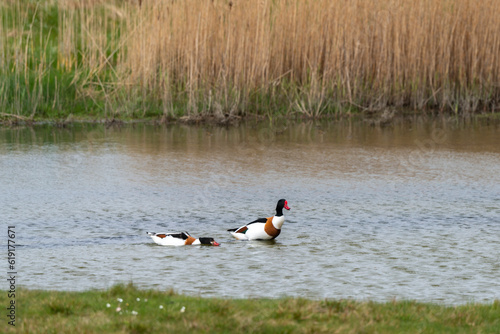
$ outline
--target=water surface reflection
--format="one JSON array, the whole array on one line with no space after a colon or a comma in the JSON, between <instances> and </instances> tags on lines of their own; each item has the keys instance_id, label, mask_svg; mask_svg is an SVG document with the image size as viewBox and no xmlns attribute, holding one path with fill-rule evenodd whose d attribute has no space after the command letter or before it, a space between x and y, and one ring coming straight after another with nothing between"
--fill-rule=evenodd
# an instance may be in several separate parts
<instances>
[{"instance_id":1,"label":"water surface reflection","mask_svg":"<svg viewBox=\"0 0 500 334\"><path fill-rule=\"evenodd\" d=\"M267 297L292 296L389 300L393 298L452 303L500 299L500 262L500 166L499 125L475 121L470 123L416 118L399 121L387 127L373 126L366 122L323 122L247 124L231 128L204 126L155 126L139 124L108 128L102 125L77 124L66 127L0 128L0 178L2 186L0 197L3 221L17 227L20 284L29 288L68 289L104 288L118 282L132 281L141 287L172 288L184 293L228 297ZM225 230L256 218L271 215L278 198L287 198L291 207L281 235L274 243L233 241ZM173 248L156 246L144 233L148 231L187 231L197 236L211 236L222 243L221 247L193 247Z\"/></svg>"}]
</instances>

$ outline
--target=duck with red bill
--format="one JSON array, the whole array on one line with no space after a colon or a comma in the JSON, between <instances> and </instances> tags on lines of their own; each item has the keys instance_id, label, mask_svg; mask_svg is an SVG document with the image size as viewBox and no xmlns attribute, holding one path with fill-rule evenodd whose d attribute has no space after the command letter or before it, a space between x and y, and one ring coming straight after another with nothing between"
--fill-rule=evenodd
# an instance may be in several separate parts
<instances>
[{"instance_id":1,"label":"duck with red bill","mask_svg":"<svg viewBox=\"0 0 500 334\"><path fill-rule=\"evenodd\" d=\"M266 218L259 218L241 227L227 230L234 237L239 240L273 240L280 234L282 225L284 224L285 219L283 213L283 209L290 210L287 201L284 199L280 199L277 204L276 209L276 213L274 216Z\"/></svg>"}]
</instances>

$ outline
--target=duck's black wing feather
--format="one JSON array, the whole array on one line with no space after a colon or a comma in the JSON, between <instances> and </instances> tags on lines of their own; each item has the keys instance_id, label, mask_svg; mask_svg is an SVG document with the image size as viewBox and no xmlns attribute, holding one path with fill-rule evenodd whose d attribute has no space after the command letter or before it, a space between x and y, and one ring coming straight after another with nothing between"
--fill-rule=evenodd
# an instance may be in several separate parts
<instances>
[{"instance_id":1,"label":"duck's black wing feather","mask_svg":"<svg viewBox=\"0 0 500 334\"><path fill-rule=\"evenodd\" d=\"M267 218L259 218L239 228L228 229L227 231L232 232L238 232L243 233L248 229L247 226L254 223L265 223L267 222Z\"/></svg>"},{"instance_id":2,"label":"duck's black wing feather","mask_svg":"<svg viewBox=\"0 0 500 334\"><path fill-rule=\"evenodd\" d=\"M188 239L190 235L188 232L182 232L180 233L168 233L167 235L184 240Z\"/></svg>"},{"instance_id":3,"label":"duck's black wing feather","mask_svg":"<svg viewBox=\"0 0 500 334\"><path fill-rule=\"evenodd\" d=\"M255 220L245 225L249 225L255 223L266 223L268 218L259 218Z\"/></svg>"}]
</instances>

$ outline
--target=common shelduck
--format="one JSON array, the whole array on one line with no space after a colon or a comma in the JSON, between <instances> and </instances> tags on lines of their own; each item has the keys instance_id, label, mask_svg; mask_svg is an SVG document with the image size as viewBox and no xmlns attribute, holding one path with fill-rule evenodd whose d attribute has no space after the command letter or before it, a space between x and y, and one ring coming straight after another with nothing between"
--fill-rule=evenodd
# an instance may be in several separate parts
<instances>
[{"instance_id":1,"label":"common shelduck","mask_svg":"<svg viewBox=\"0 0 500 334\"><path fill-rule=\"evenodd\" d=\"M154 242L160 245L169 246L195 245L209 245L218 246L221 245L212 238L208 237L193 238L188 232L172 233L165 233L145 232L150 235Z\"/></svg>"},{"instance_id":2,"label":"common shelduck","mask_svg":"<svg viewBox=\"0 0 500 334\"><path fill-rule=\"evenodd\" d=\"M260 218L236 229L228 229L231 235L240 240L271 240L276 238L280 234L282 226L285 220L283 213L283 208L290 210L286 200L284 199L280 199L277 204L276 211L276 215L268 218Z\"/></svg>"}]
</instances>

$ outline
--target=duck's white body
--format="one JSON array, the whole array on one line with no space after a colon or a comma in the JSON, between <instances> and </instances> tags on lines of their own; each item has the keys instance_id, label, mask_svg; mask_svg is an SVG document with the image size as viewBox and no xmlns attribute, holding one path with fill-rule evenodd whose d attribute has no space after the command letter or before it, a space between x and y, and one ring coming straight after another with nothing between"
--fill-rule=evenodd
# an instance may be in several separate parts
<instances>
[{"instance_id":1,"label":"duck's white body","mask_svg":"<svg viewBox=\"0 0 500 334\"><path fill-rule=\"evenodd\" d=\"M241 227L235 231L230 231L230 234L234 237L239 240L270 240L276 238L280 234L282 226L285 220L284 216L278 217L274 216L272 217L266 218L266 222L257 221L248 224Z\"/></svg>"},{"instance_id":2,"label":"duck's white body","mask_svg":"<svg viewBox=\"0 0 500 334\"><path fill-rule=\"evenodd\" d=\"M276 238L280 234L282 226L285 222L285 218L282 212L283 207L288 210L291 208L289 208L286 200L282 199L278 203L276 210L276 215L268 218L260 218L252 222L242 226L236 229L230 229L228 230L232 236L239 240L271 240Z\"/></svg>"},{"instance_id":3,"label":"duck's white body","mask_svg":"<svg viewBox=\"0 0 500 334\"><path fill-rule=\"evenodd\" d=\"M148 235L150 235L154 242L160 245L165 246L172 246L195 245L199 245L204 244L218 246L219 244L212 239L214 238L195 238L191 236L188 232L174 233L163 233L147 232Z\"/></svg>"}]
</instances>

